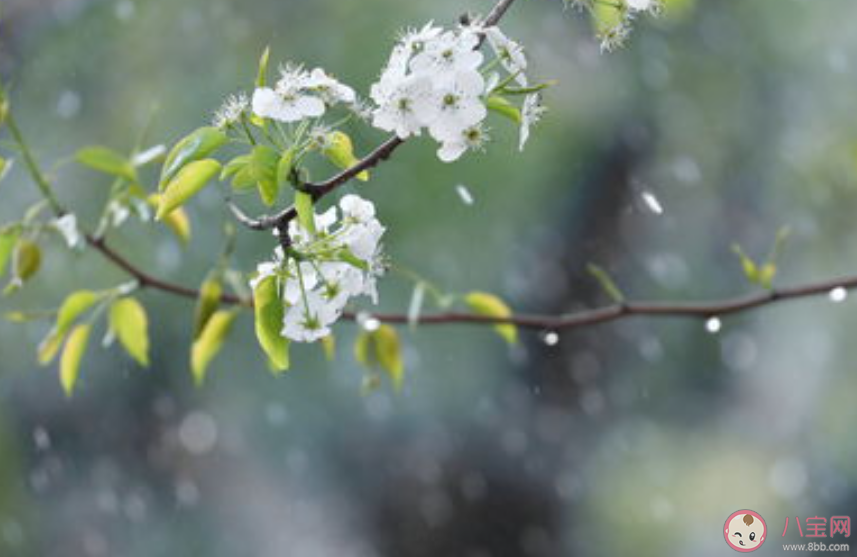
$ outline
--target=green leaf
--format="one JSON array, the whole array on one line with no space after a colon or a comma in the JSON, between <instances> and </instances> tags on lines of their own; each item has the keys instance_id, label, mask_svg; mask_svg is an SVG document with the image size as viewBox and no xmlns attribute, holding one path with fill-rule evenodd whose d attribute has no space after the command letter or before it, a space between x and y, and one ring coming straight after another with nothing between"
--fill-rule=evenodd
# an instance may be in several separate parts
<instances>
[{"instance_id":1,"label":"green leaf","mask_svg":"<svg viewBox=\"0 0 857 557\"><path fill-rule=\"evenodd\" d=\"M382 324L376 331L363 331L357 338L355 344L355 357L360 363L369 368L379 367L388 374L396 391L401 389L404 376L404 365L401 353L401 347L397 331L390 325Z\"/></svg>"},{"instance_id":2,"label":"green leaf","mask_svg":"<svg viewBox=\"0 0 857 557\"><path fill-rule=\"evenodd\" d=\"M265 87L267 82L267 77L270 53L270 46L266 46L260 57L258 68L256 83L256 87Z\"/></svg>"},{"instance_id":3,"label":"green leaf","mask_svg":"<svg viewBox=\"0 0 857 557\"><path fill-rule=\"evenodd\" d=\"M271 276L260 281L254 291L255 330L258 342L267 355L274 371L283 371L289 369L289 341L281 335L283 325L284 303L279 294L277 277Z\"/></svg>"},{"instance_id":4,"label":"green leaf","mask_svg":"<svg viewBox=\"0 0 857 557\"><path fill-rule=\"evenodd\" d=\"M41 365L47 365L52 361L61 347L66 334L78 318L94 306L99 300L103 298L103 294L88 290L79 290L66 297L59 309L55 325L47 336L40 344L38 350L38 360Z\"/></svg>"},{"instance_id":5,"label":"green leaf","mask_svg":"<svg viewBox=\"0 0 857 557\"><path fill-rule=\"evenodd\" d=\"M596 280L605 292L612 300L614 302L618 304L624 302L624 295L607 271L597 265L591 263L587 265L587 270Z\"/></svg>"},{"instance_id":6,"label":"green leaf","mask_svg":"<svg viewBox=\"0 0 857 557\"><path fill-rule=\"evenodd\" d=\"M180 207L175 209L163 218L162 221L179 240L185 246L189 243L192 235L192 226L186 211ZM153 193L147 197L147 203L157 210L160 204L161 194Z\"/></svg>"},{"instance_id":7,"label":"green leaf","mask_svg":"<svg viewBox=\"0 0 857 557\"><path fill-rule=\"evenodd\" d=\"M209 320L219 307L223 290L221 282L217 276L212 275L203 282L200 288L200 294L196 304L194 322L194 339L197 339L205 328Z\"/></svg>"},{"instance_id":8,"label":"green leaf","mask_svg":"<svg viewBox=\"0 0 857 557\"><path fill-rule=\"evenodd\" d=\"M277 168L279 159L279 155L276 150L266 145L258 145L252 150L249 168L252 176L257 186L261 199L267 206L271 206L276 202L279 191L279 186L277 180Z\"/></svg>"},{"instance_id":9,"label":"green leaf","mask_svg":"<svg viewBox=\"0 0 857 557\"><path fill-rule=\"evenodd\" d=\"M91 325L87 324L83 324L75 326L69 335L64 347L60 362L60 381L66 396L71 396L76 385L79 374L80 363L85 353L91 331Z\"/></svg>"},{"instance_id":10,"label":"green leaf","mask_svg":"<svg viewBox=\"0 0 857 557\"><path fill-rule=\"evenodd\" d=\"M214 127L209 126L198 129L181 139L171 150L167 156L163 167L158 189L163 191L174 177L188 163L202 159L208 156L228 142L228 137L224 132Z\"/></svg>"},{"instance_id":11,"label":"green leaf","mask_svg":"<svg viewBox=\"0 0 857 557\"><path fill-rule=\"evenodd\" d=\"M294 157L294 151L290 149L282 154L277 165L276 178L278 186L281 187L289 183L291 173L292 173Z\"/></svg>"},{"instance_id":12,"label":"green leaf","mask_svg":"<svg viewBox=\"0 0 857 557\"><path fill-rule=\"evenodd\" d=\"M739 245L736 244L732 246L732 250L739 259L744 274L748 281L754 284L759 284L759 271L756 264L743 250Z\"/></svg>"},{"instance_id":13,"label":"green leaf","mask_svg":"<svg viewBox=\"0 0 857 557\"><path fill-rule=\"evenodd\" d=\"M5 275L8 264L12 257L16 245L21 234L21 229L17 226L13 226L0 231L0 279Z\"/></svg>"},{"instance_id":14,"label":"green leaf","mask_svg":"<svg viewBox=\"0 0 857 557\"><path fill-rule=\"evenodd\" d=\"M75 157L78 163L97 171L132 181L137 181L137 176L133 165L129 158L124 155L109 148L101 146L85 147L78 151Z\"/></svg>"},{"instance_id":15,"label":"green leaf","mask_svg":"<svg viewBox=\"0 0 857 557\"><path fill-rule=\"evenodd\" d=\"M333 131L325 136L322 152L333 164L342 169L348 169L361 161L355 155L352 140L348 135L340 131ZM369 172L364 170L356 175L358 180L365 181L369 180Z\"/></svg>"},{"instance_id":16,"label":"green leaf","mask_svg":"<svg viewBox=\"0 0 857 557\"><path fill-rule=\"evenodd\" d=\"M512 312L508 305L499 297L490 293L475 291L467 294L464 298L465 302L470 308L474 312L481 315L498 318L507 318L512 316ZM518 335L516 326L511 324L499 324L494 326L495 331L510 344L516 343Z\"/></svg>"},{"instance_id":17,"label":"green leaf","mask_svg":"<svg viewBox=\"0 0 857 557\"><path fill-rule=\"evenodd\" d=\"M237 314L234 310L229 311L221 310L212 315L198 339L193 343L191 357L191 365L193 376L197 385L203 384L208 366L220 351L224 341L230 331Z\"/></svg>"},{"instance_id":18,"label":"green leaf","mask_svg":"<svg viewBox=\"0 0 857 557\"><path fill-rule=\"evenodd\" d=\"M250 154L243 154L235 157L228 162L223 168L220 176L220 180L224 181L232 177L249 164L251 156Z\"/></svg>"},{"instance_id":19,"label":"green leaf","mask_svg":"<svg viewBox=\"0 0 857 557\"><path fill-rule=\"evenodd\" d=\"M770 289L777 272L777 268L776 264L768 262L761 266L758 270L758 282L763 288Z\"/></svg>"},{"instance_id":20,"label":"green leaf","mask_svg":"<svg viewBox=\"0 0 857 557\"><path fill-rule=\"evenodd\" d=\"M0 180L1 180L5 177L6 173L10 166L10 164L8 160L3 157L0 157Z\"/></svg>"},{"instance_id":21,"label":"green leaf","mask_svg":"<svg viewBox=\"0 0 857 557\"><path fill-rule=\"evenodd\" d=\"M156 219L161 221L174 210L179 207L196 194L214 178L220 170L221 166L218 161L210 159L188 163L170 182L161 196Z\"/></svg>"},{"instance_id":22,"label":"green leaf","mask_svg":"<svg viewBox=\"0 0 857 557\"><path fill-rule=\"evenodd\" d=\"M149 348L148 319L145 309L135 298L125 297L116 301L111 305L109 315L109 329L114 332L129 355L133 358L143 367L149 367Z\"/></svg>"},{"instance_id":23,"label":"green leaf","mask_svg":"<svg viewBox=\"0 0 857 557\"><path fill-rule=\"evenodd\" d=\"M313 199L311 194L302 191L296 190L294 203L300 225L311 234L315 234L315 221L313 207Z\"/></svg>"},{"instance_id":24,"label":"green leaf","mask_svg":"<svg viewBox=\"0 0 857 557\"><path fill-rule=\"evenodd\" d=\"M335 335L331 334L322 338L321 342L325 357L328 362L332 362L335 358L336 352L336 340Z\"/></svg>"},{"instance_id":25,"label":"green leaf","mask_svg":"<svg viewBox=\"0 0 857 557\"><path fill-rule=\"evenodd\" d=\"M19 239L15 247L13 255L13 280L5 292L8 293L14 291L35 275L39 270L41 266L41 251L38 245L31 241L26 239Z\"/></svg>"},{"instance_id":26,"label":"green leaf","mask_svg":"<svg viewBox=\"0 0 857 557\"><path fill-rule=\"evenodd\" d=\"M522 120L521 112L519 108L504 98L499 96L490 96L487 101L487 108L492 111L502 116L507 118L517 124L520 124Z\"/></svg>"}]
</instances>

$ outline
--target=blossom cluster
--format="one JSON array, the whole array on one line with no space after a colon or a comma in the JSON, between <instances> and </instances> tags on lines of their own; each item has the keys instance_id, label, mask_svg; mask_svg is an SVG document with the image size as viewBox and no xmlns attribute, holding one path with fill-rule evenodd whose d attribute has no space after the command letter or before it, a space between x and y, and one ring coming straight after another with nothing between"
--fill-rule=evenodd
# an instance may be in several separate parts
<instances>
[{"instance_id":1,"label":"blossom cluster","mask_svg":"<svg viewBox=\"0 0 857 557\"><path fill-rule=\"evenodd\" d=\"M256 115L286 123L298 122L307 118L315 118L323 116L327 108L340 104L355 107L357 102L357 96L353 89L330 76L322 69L318 67L309 72L300 66L285 66L281 71L281 75L274 88L268 87L260 87L255 90L252 97L252 110Z\"/></svg>"},{"instance_id":2,"label":"blossom cluster","mask_svg":"<svg viewBox=\"0 0 857 557\"><path fill-rule=\"evenodd\" d=\"M313 342L329 335L331 325L338 320L350 299L359 296L367 296L377 303L376 280L384 271L380 241L385 229L376 218L374 204L352 194L343 197L339 204L316 216L313 230L308 230L296 221L291 222L288 230L292 243L288 253L278 246L273 261L259 264L256 276L250 284L254 290L261 281L272 276L277 278L279 292L285 308L282 335L294 341Z\"/></svg>"},{"instance_id":3,"label":"blossom cluster","mask_svg":"<svg viewBox=\"0 0 857 557\"><path fill-rule=\"evenodd\" d=\"M429 22L423 29L407 31L395 46L379 80L372 87L370 96L377 105L373 112L372 122L375 127L392 132L402 139L419 135L425 130L440 144L437 156L445 162L457 160L466 150L481 148L486 139L484 123L488 113L487 100L495 90L512 81L523 87L528 85L525 71L527 63L522 47L508 38L496 27L464 26L448 31ZM524 104L530 107L522 117L521 148L526 141L530 126L540 115L538 95L529 95ZM493 49L498 63L483 64L485 56L479 49L485 35ZM509 75L504 79L489 66L503 68Z\"/></svg>"}]
</instances>

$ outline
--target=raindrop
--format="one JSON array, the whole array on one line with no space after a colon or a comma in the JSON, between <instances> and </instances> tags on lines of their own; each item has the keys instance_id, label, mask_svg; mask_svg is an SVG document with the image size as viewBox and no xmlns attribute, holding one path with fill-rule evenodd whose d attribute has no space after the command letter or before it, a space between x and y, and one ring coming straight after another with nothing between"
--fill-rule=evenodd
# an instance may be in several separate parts
<instances>
[{"instance_id":1,"label":"raindrop","mask_svg":"<svg viewBox=\"0 0 857 557\"><path fill-rule=\"evenodd\" d=\"M199 502L200 492L198 486L191 480L185 479L177 482L175 488L175 494L178 504L184 507L193 507Z\"/></svg>"},{"instance_id":2,"label":"raindrop","mask_svg":"<svg viewBox=\"0 0 857 557\"><path fill-rule=\"evenodd\" d=\"M75 116L79 113L81 106L81 99L79 94L70 90L64 90L57 101L56 110L60 118L67 119L73 118Z\"/></svg>"},{"instance_id":3,"label":"raindrop","mask_svg":"<svg viewBox=\"0 0 857 557\"><path fill-rule=\"evenodd\" d=\"M543 342L548 346L556 346L559 341L559 336L557 332L553 331L548 331L543 334L542 337Z\"/></svg>"},{"instance_id":4,"label":"raindrop","mask_svg":"<svg viewBox=\"0 0 857 557\"><path fill-rule=\"evenodd\" d=\"M836 287L829 292L829 297L832 302L836 303L840 303L846 300L848 293L847 289L843 287Z\"/></svg>"},{"instance_id":5,"label":"raindrop","mask_svg":"<svg viewBox=\"0 0 857 557\"><path fill-rule=\"evenodd\" d=\"M51 440L47 430L43 427L40 426L34 429L33 436L34 444L39 451L48 451L51 447Z\"/></svg>"},{"instance_id":6,"label":"raindrop","mask_svg":"<svg viewBox=\"0 0 857 557\"><path fill-rule=\"evenodd\" d=\"M712 334L716 334L720 331L722 327L722 323L720 319L716 317L712 317L707 320L705 324L706 331Z\"/></svg>"},{"instance_id":7,"label":"raindrop","mask_svg":"<svg viewBox=\"0 0 857 557\"><path fill-rule=\"evenodd\" d=\"M801 495L805 489L807 484L808 476L806 468L802 461L798 459L790 457L785 457L777 460L771 469L769 475L769 483L776 493L785 498L795 498Z\"/></svg>"},{"instance_id":8,"label":"raindrop","mask_svg":"<svg viewBox=\"0 0 857 557\"><path fill-rule=\"evenodd\" d=\"M201 455L211 451L217 443L218 435L218 430L217 425L213 418L207 413L197 411L191 413L186 416L179 427L178 433L179 439L187 451L193 454Z\"/></svg>"},{"instance_id":9,"label":"raindrop","mask_svg":"<svg viewBox=\"0 0 857 557\"><path fill-rule=\"evenodd\" d=\"M657 215L661 215L664 213L664 209L662 205L656 196L652 193L648 191L641 192L642 199L649 210L653 213Z\"/></svg>"},{"instance_id":10,"label":"raindrop","mask_svg":"<svg viewBox=\"0 0 857 557\"><path fill-rule=\"evenodd\" d=\"M130 0L121 0L115 4L114 11L116 17L121 21L125 22L130 20L135 15L136 9L134 3Z\"/></svg>"},{"instance_id":11,"label":"raindrop","mask_svg":"<svg viewBox=\"0 0 857 557\"><path fill-rule=\"evenodd\" d=\"M379 329L381 324L379 320L366 312L361 312L356 315L356 320L359 326L364 330L368 332L373 332Z\"/></svg>"},{"instance_id":12,"label":"raindrop","mask_svg":"<svg viewBox=\"0 0 857 557\"><path fill-rule=\"evenodd\" d=\"M467 187L462 184L456 185L456 191L459 197L465 205L470 206L474 205L475 201L471 193Z\"/></svg>"}]
</instances>

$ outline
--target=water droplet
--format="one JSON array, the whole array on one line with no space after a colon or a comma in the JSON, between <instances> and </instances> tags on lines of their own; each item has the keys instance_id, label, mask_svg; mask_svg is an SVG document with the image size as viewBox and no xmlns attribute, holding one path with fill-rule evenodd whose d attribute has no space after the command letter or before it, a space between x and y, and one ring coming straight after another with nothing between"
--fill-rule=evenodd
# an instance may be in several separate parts
<instances>
[{"instance_id":1,"label":"water droplet","mask_svg":"<svg viewBox=\"0 0 857 557\"><path fill-rule=\"evenodd\" d=\"M179 426L178 435L180 441L187 451L193 454L200 455L210 452L217 443L218 435L218 429L215 420L208 414L203 412L195 411L187 415Z\"/></svg>"},{"instance_id":2,"label":"water droplet","mask_svg":"<svg viewBox=\"0 0 857 557\"><path fill-rule=\"evenodd\" d=\"M33 436L34 444L39 451L48 451L51 447L51 440L47 430L43 427L40 426L34 429Z\"/></svg>"},{"instance_id":3,"label":"water droplet","mask_svg":"<svg viewBox=\"0 0 857 557\"><path fill-rule=\"evenodd\" d=\"M370 314L366 312L361 312L356 315L356 320L359 326L364 330L368 332L372 332L376 331L380 328L381 322Z\"/></svg>"},{"instance_id":4,"label":"water droplet","mask_svg":"<svg viewBox=\"0 0 857 557\"><path fill-rule=\"evenodd\" d=\"M716 317L712 317L707 320L705 324L705 328L709 333L714 334L719 333L722 327L722 323L720 319Z\"/></svg>"},{"instance_id":5,"label":"water droplet","mask_svg":"<svg viewBox=\"0 0 857 557\"><path fill-rule=\"evenodd\" d=\"M470 206L474 205L475 201L471 193L467 187L462 184L456 185L456 191L458 195L462 201L465 205Z\"/></svg>"},{"instance_id":6,"label":"water droplet","mask_svg":"<svg viewBox=\"0 0 857 557\"><path fill-rule=\"evenodd\" d=\"M543 342L548 346L556 346L560 340L558 332L553 331L548 331L543 334L542 337Z\"/></svg>"},{"instance_id":7,"label":"water droplet","mask_svg":"<svg viewBox=\"0 0 857 557\"><path fill-rule=\"evenodd\" d=\"M846 300L848 293L847 289L843 287L836 287L829 292L829 297L832 302L836 303L840 303Z\"/></svg>"},{"instance_id":8,"label":"water droplet","mask_svg":"<svg viewBox=\"0 0 857 557\"><path fill-rule=\"evenodd\" d=\"M56 106L56 110L59 117L63 119L70 119L77 115L80 111L82 102L80 96L77 92L69 90L64 90L61 93Z\"/></svg>"},{"instance_id":9,"label":"water droplet","mask_svg":"<svg viewBox=\"0 0 857 557\"><path fill-rule=\"evenodd\" d=\"M648 209L653 213L657 215L661 215L664 213L664 209L662 205L656 196L652 193L648 191L641 192L641 196Z\"/></svg>"}]
</instances>

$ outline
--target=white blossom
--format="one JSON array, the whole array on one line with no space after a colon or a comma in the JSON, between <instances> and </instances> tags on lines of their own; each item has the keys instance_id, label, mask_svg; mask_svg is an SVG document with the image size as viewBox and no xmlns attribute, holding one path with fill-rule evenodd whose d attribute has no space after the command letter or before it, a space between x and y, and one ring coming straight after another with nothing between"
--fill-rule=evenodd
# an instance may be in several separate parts
<instances>
[{"instance_id":1,"label":"white blossom","mask_svg":"<svg viewBox=\"0 0 857 557\"><path fill-rule=\"evenodd\" d=\"M546 109L541 103L540 95L534 93L526 96L522 107L521 116L521 121L519 135L519 149L523 150L529 138L531 127L538 123Z\"/></svg>"},{"instance_id":2,"label":"white blossom","mask_svg":"<svg viewBox=\"0 0 857 557\"><path fill-rule=\"evenodd\" d=\"M429 131L434 138L441 141L457 133L484 120L487 115L487 109L479 95L484 91L485 83L483 78L478 72L470 71L457 72L441 85L435 89L433 97L436 113L429 124Z\"/></svg>"},{"instance_id":3,"label":"white blossom","mask_svg":"<svg viewBox=\"0 0 857 557\"><path fill-rule=\"evenodd\" d=\"M242 92L228 97L214 115L212 123L215 127L223 129L239 123L243 114L250 108L250 102L246 94Z\"/></svg>"},{"instance_id":4,"label":"white blossom","mask_svg":"<svg viewBox=\"0 0 857 557\"><path fill-rule=\"evenodd\" d=\"M374 113L372 122L374 126L385 131L394 132L399 137L404 139L413 135L420 135L421 130L434 114L434 106L432 102L432 84L429 78L411 75L397 81L388 77L384 78L377 84L373 86L372 97L378 106Z\"/></svg>"},{"instance_id":5,"label":"white blossom","mask_svg":"<svg viewBox=\"0 0 857 557\"><path fill-rule=\"evenodd\" d=\"M376 218L374 205L354 194L344 196L337 207L332 207L323 213L314 216L315 232L304 229L297 221L290 221L289 232L293 253L285 254L281 248L277 249L272 261L259 264L256 275L251 281L251 287L255 289L263 279L273 276L277 277L278 290L285 310L282 331L283 336L298 342L312 342L330 334L330 327L341 315L350 299L364 295L377 302L376 280L383 272L380 241L385 229Z\"/></svg>"},{"instance_id":6,"label":"white blossom","mask_svg":"<svg viewBox=\"0 0 857 557\"><path fill-rule=\"evenodd\" d=\"M283 122L296 122L307 118L320 117L325 113L326 107L341 103L353 103L356 99L356 95L352 89L329 76L321 69L316 67L311 73L298 66L287 66L281 69L281 76L274 88L266 87L257 88L254 92L252 100L252 111L259 116L270 118Z\"/></svg>"},{"instance_id":7,"label":"white blossom","mask_svg":"<svg viewBox=\"0 0 857 557\"><path fill-rule=\"evenodd\" d=\"M76 216L73 214L67 214L53 221L53 227L62 235L70 249L79 249L83 247L85 243L85 239L79 230Z\"/></svg>"},{"instance_id":8,"label":"white blossom","mask_svg":"<svg viewBox=\"0 0 857 557\"><path fill-rule=\"evenodd\" d=\"M451 162L456 160L462 156L467 150L481 150L488 139L488 137L484 127L481 123L461 130L449 137L444 139L438 151L439 159L445 162Z\"/></svg>"},{"instance_id":9,"label":"white blossom","mask_svg":"<svg viewBox=\"0 0 857 557\"><path fill-rule=\"evenodd\" d=\"M410 69L416 73L426 73L430 72L441 79L451 72L462 70L477 70L484 59L483 54L476 49L479 40L478 34L468 29L458 31L447 31L426 42L423 49L413 57L410 63Z\"/></svg>"},{"instance_id":10,"label":"white blossom","mask_svg":"<svg viewBox=\"0 0 857 557\"><path fill-rule=\"evenodd\" d=\"M485 34L488 41L504 68L511 74L515 76L515 80L522 86L528 86L528 80L525 73L528 63L524 52L524 48L518 43L509 38L496 26L491 26L484 29Z\"/></svg>"}]
</instances>

